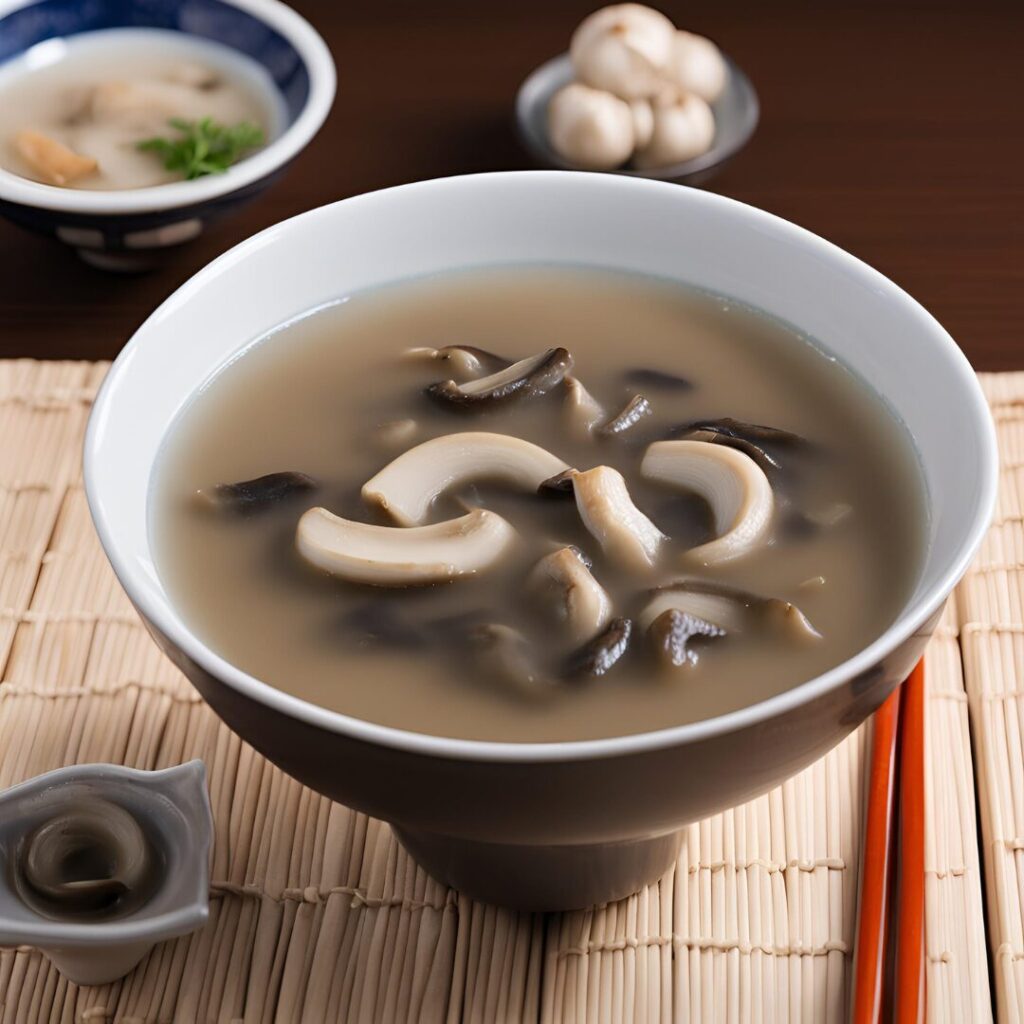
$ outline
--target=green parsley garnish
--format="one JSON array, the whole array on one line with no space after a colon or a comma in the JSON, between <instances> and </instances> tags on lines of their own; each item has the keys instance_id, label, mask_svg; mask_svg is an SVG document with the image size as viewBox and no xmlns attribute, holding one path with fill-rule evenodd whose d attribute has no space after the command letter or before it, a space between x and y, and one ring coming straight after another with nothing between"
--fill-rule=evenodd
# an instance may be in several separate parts
<instances>
[{"instance_id":1,"label":"green parsley garnish","mask_svg":"<svg viewBox=\"0 0 1024 1024\"><path fill-rule=\"evenodd\" d=\"M139 150L155 153L163 159L165 170L180 172L184 178L190 180L206 175L224 172L248 151L264 143L264 135L261 129L252 123L244 121L232 126L222 125L207 117L197 121L189 121L179 118L171 119L168 124L181 134L177 139L158 137L143 140L136 145Z\"/></svg>"}]
</instances>

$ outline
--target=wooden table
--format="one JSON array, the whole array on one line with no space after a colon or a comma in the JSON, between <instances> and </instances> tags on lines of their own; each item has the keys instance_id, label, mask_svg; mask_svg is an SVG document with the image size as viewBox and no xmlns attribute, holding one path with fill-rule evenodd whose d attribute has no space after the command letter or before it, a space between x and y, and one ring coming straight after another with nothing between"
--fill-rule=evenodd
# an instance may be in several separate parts
<instances>
[{"instance_id":1,"label":"wooden table","mask_svg":"<svg viewBox=\"0 0 1024 1024\"><path fill-rule=\"evenodd\" d=\"M803 224L870 262L920 299L956 337L977 368L995 370L1024 365L1024 113L1019 84L1024 4L1017 2L890 2L766 3L747 0L662 4L678 23L717 38L749 73L762 97L763 122L751 145L709 187ZM294 4L319 28L335 55L339 77L338 100L322 132L285 177L257 204L180 251L168 266L145 277L108 276L80 264L72 252L0 223L0 355L99 359L112 357L153 307L207 261L252 233L302 210L361 192L421 178L531 166L512 130L512 101L519 82L533 66L564 48L570 30L595 0L386 0L299 0Z\"/></svg>"}]
</instances>

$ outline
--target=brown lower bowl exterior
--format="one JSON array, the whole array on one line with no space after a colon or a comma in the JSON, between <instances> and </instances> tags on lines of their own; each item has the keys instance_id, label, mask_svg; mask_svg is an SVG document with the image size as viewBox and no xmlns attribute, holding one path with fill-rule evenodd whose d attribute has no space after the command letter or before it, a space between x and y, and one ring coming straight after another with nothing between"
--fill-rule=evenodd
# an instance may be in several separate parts
<instances>
[{"instance_id":1,"label":"brown lower bowl exterior","mask_svg":"<svg viewBox=\"0 0 1024 1024\"><path fill-rule=\"evenodd\" d=\"M683 826L759 796L820 758L863 722L904 679L921 656L942 609L875 666L808 701L746 727L642 751L593 758L510 761L443 757L369 742L283 714L213 677L148 622L152 636L228 726L289 775L327 797L392 824L400 841L433 877L478 900L519 909L549 911L582 908L622 898L657 880L674 862Z\"/></svg>"}]
</instances>

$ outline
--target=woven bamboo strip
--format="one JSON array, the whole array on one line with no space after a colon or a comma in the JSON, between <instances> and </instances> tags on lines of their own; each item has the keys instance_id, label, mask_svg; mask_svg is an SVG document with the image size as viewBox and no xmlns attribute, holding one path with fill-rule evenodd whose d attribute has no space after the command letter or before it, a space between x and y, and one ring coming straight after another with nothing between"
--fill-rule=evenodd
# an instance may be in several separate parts
<instances>
[{"instance_id":1,"label":"woven bamboo strip","mask_svg":"<svg viewBox=\"0 0 1024 1024\"><path fill-rule=\"evenodd\" d=\"M201 932L157 947L124 982L90 990L68 985L34 950L0 951L0 1021L445 1021L720 1021L842 1021L847 1000L868 732L857 732L816 765L768 795L688 828L679 862L665 880L618 904L575 914L530 917L475 904L428 879L396 844L387 826L316 795L284 776L218 722L188 683L156 651L107 567L88 520L77 464L85 415L105 367L20 361L0 365L0 663L0 786L75 761L108 760L154 769L200 755L206 762L216 822L209 925ZM953 783L971 770L953 617L947 617L929 656L929 735L944 755L929 765L929 907L929 991L941 991L932 1020L981 1020L987 994L984 950L964 922L980 919L978 852L971 833L972 797ZM1014 657L1023 636L1018 618L986 619L982 601L1019 583L1024 504L1004 499L1002 524L986 543L973 591L963 593L965 637L1002 645L1003 657ZM1024 395L1024 377L1016 390L989 381L1005 423ZM1003 473L1008 488L1024 497L1024 470Z\"/></svg>"}]
</instances>

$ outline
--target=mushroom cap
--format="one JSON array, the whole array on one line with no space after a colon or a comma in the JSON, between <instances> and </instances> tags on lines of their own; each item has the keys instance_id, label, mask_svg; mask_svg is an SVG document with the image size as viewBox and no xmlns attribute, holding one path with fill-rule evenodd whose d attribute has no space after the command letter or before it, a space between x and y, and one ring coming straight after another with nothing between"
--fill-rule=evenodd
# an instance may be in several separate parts
<instances>
[{"instance_id":1,"label":"mushroom cap","mask_svg":"<svg viewBox=\"0 0 1024 1024\"><path fill-rule=\"evenodd\" d=\"M608 557L628 569L644 571L653 568L661 543L666 537L655 525L633 502L621 473L611 467L602 465L577 474L573 478L574 493L581 518L588 531L595 537Z\"/></svg>"},{"instance_id":2,"label":"mushroom cap","mask_svg":"<svg viewBox=\"0 0 1024 1024\"><path fill-rule=\"evenodd\" d=\"M644 477L694 491L708 501L715 521L716 539L691 550L687 556L707 566L743 556L759 544L770 524L774 508L774 498L771 485L762 469L748 456L735 449L704 441L678 440L656 442L648 447L641 464L641 472Z\"/></svg>"},{"instance_id":3,"label":"mushroom cap","mask_svg":"<svg viewBox=\"0 0 1024 1024\"><path fill-rule=\"evenodd\" d=\"M678 30L673 41L672 51L666 71L666 77L685 92L696 94L708 103L713 103L723 92L728 76L728 68L719 48L708 38L683 30Z\"/></svg>"},{"instance_id":4,"label":"mushroom cap","mask_svg":"<svg viewBox=\"0 0 1024 1024\"><path fill-rule=\"evenodd\" d=\"M577 78L588 86L609 91L625 99L636 99L653 95L661 86L663 73L671 58L676 29L668 17L653 9L636 3L624 3L601 8L584 19L574 32L570 42L570 56Z\"/></svg>"},{"instance_id":5,"label":"mushroom cap","mask_svg":"<svg viewBox=\"0 0 1024 1024\"><path fill-rule=\"evenodd\" d=\"M515 436L486 432L468 431L449 434L428 440L400 455L381 470L362 487L362 497L368 504L381 508L399 525L409 527L425 523L435 500L448 489L477 479L493 479L528 491L536 491L543 482L569 469L568 464L539 446Z\"/></svg>"},{"instance_id":6,"label":"mushroom cap","mask_svg":"<svg viewBox=\"0 0 1024 1024\"><path fill-rule=\"evenodd\" d=\"M586 169L601 170L613 169L625 163L633 152L635 144L633 118L629 105L611 93L594 89L580 83L573 83L562 88L552 96L548 106L547 126L549 142L558 154L575 166Z\"/></svg>"},{"instance_id":7,"label":"mushroom cap","mask_svg":"<svg viewBox=\"0 0 1024 1024\"><path fill-rule=\"evenodd\" d=\"M654 126L649 144L634 154L633 163L637 169L657 168L687 161L704 153L711 147L715 133L714 115L706 101L692 93L671 93L656 100L653 109Z\"/></svg>"},{"instance_id":8,"label":"mushroom cap","mask_svg":"<svg viewBox=\"0 0 1024 1024\"><path fill-rule=\"evenodd\" d=\"M349 581L384 586L424 585L474 575L491 567L501 559L516 537L515 529L503 518L488 510L476 509L461 517L426 526L407 528L381 526L343 519L320 507L315 507L302 514L296 532L296 546L303 558L316 567Z\"/></svg>"}]
</instances>

